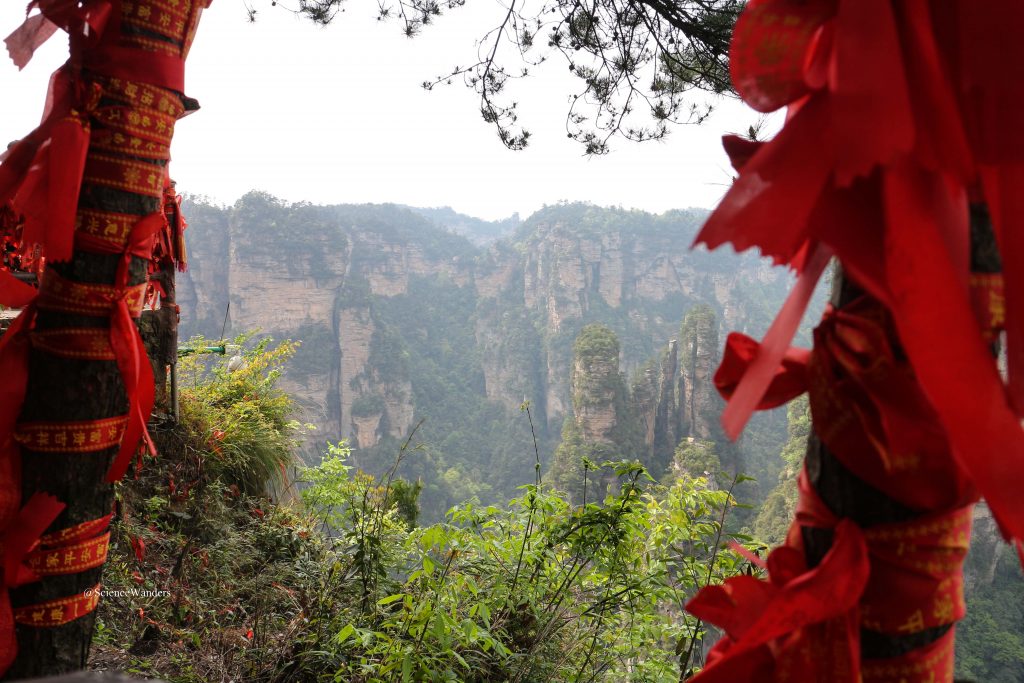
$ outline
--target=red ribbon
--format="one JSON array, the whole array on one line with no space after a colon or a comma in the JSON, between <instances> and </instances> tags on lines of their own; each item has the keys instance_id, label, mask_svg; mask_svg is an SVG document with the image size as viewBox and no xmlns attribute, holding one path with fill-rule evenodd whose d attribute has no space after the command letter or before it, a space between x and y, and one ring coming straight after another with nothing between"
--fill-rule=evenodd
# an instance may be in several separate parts
<instances>
[{"instance_id":1,"label":"red ribbon","mask_svg":"<svg viewBox=\"0 0 1024 683\"><path fill-rule=\"evenodd\" d=\"M34 55L35 50L48 40L60 27L77 40L89 40L94 43L102 34L111 12L111 3L105 0L90 0L81 4L78 0L34 0L28 4L26 15L34 9L40 9L39 14L27 17L23 24L4 40L11 58L21 71Z\"/></svg>"},{"instance_id":2,"label":"red ribbon","mask_svg":"<svg viewBox=\"0 0 1024 683\"><path fill-rule=\"evenodd\" d=\"M831 521L835 529L835 538L831 548L817 567L808 569L802 550L784 545L774 550L767 559L769 582L749 576L734 577L722 585L705 587L685 606L688 611L707 622L721 626L727 633L709 653L705 669L692 680L696 683L734 683L747 680L773 681L786 679L773 675L780 670L800 670L799 680L828 680L837 683L859 683L859 619L857 605L867 583L870 569L865 538L853 522L818 519L818 524L825 526ZM843 644L838 647L833 643L837 634Z\"/></svg>"},{"instance_id":3,"label":"red ribbon","mask_svg":"<svg viewBox=\"0 0 1024 683\"><path fill-rule=\"evenodd\" d=\"M110 345L116 359L129 401L129 419L119 452L107 474L108 481L116 481L123 477L140 440L144 440L151 453L155 454L146 426L154 401L152 369L141 337L133 319L139 314L129 305L128 296L136 290L127 286L131 256L150 255L155 237L163 222L163 213L155 213L141 219L131 233L117 272L113 293L108 300L110 319ZM33 302L23 310L0 341L0 371L6 379L0 389L0 434L12 435L17 414L24 399L28 376L29 333L34 323L37 304ZM76 283L64 281L53 273L45 287L59 286L74 288ZM109 251L110 244L80 234L78 239L87 241L92 246ZM7 448L17 448L10 439ZM9 452L8 457L17 457Z\"/></svg>"},{"instance_id":4,"label":"red ribbon","mask_svg":"<svg viewBox=\"0 0 1024 683\"><path fill-rule=\"evenodd\" d=\"M24 565L26 558L38 543L41 535L63 510L65 505L49 494L35 493L13 519L6 517L4 526L6 530L0 540L3 550L3 584L0 588L0 671L6 671L16 657L17 651L13 612L8 589L38 580L39 576ZM15 493L20 490L20 479L0 482L4 489L14 488Z\"/></svg>"},{"instance_id":5,"label":"red ribbon","mask_svg":"<svg viewBox=\"0 0 1024 683\"><path fill-rule=\"evenodd\" d=\"M724 585L704 587L687 605L687 611L726 630L726 636L709 653L705 669L694 679L695 683L819 681L850 683L908 680L929 680L926 675L944 671L952 663L952 632L940 642L900 658L860 662L859 635L861 627L896 636L952 623L965 613L960 567L969 547L972 505L904 522L879 525L862 530L851 521L838 519L815 493L804 470L798 480L800 495L796 516L785 545L773 551L767 559L768 582L745 576L732 577ZM833 545L817 567L807 568L801 530L805 527L834 530Z\"/></svg>"},{"instance_id":6,"label":"red ribbon","mask_svg":"<svg viewBox=\"0 0 1024 683\"><path fill-rule=\"evenodd\" d=\"M130 309L127 298L129 269L132 256L147 258L152 254L153 244L164 223L162 211L141 218L129 235L114 282L119 292L114 301L111 316L110 342L129 398L129 420L120 450L107 474L107 481L119 481L126 472L141 438L152 455L156 454L146 427L155 399L154 383L151 366L143 340L133 320L139 313ZM110 244L79 232L75 239L91 250L110 253Z\"/></svg>"},{"instance_id":7,"label":"red ribbon","mask_svg":"<svg viewBox=\"0 0 1024 683\"><path fill-rule=\"evenodd\" d=\"M806 268L800 274L794 287L779 313L768 330L757 354L753 357L731 395L721 419L726 434L732 439L737 438L754 410L762 402L786 355L815 287L829 260L829 251L820 244L811 248Z\"/></svg>"},{"instance_id":8,"label":"red ribbon","mask_svg":"<svg viewBox=\"0 0 1024 683\"><path fill-rule=\"evenodd\" d=\"M30 249L35 243L45 245L47 259L63 262L71 257L74 222L89 139L88 112L98 104L100 92L96 87L83 85L67 64L52 75L48 100L48 109L40 126L10 149L0 162L0 203L10 201L25 214L23 246Z\"/></svg>"},{"instance_id":9,"label":"red ribbon","mask_svg":"<svg viewBox=\"0 0 1024 683\"><path fill-rule=\"evenodd\" d=\"M776 369L764 394L755 409L766 410L783 405L806 391L808 386L807 367L811 351L791 346L786 350L781 363ZM757 341L742 333L733 332L728 335L722 360L714 377L714 384L721 395L728 401L734 393L739 383L746 374L749 367L760 354L761 345Z\"/></svg>"}]
</instances>

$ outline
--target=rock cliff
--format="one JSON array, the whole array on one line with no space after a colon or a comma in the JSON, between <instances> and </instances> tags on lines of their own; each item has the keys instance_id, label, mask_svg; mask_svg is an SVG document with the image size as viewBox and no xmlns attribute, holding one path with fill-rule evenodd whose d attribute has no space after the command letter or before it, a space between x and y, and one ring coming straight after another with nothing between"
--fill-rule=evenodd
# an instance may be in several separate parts
<instances>
[{"instance_id":1,"label":"rock cliff","mask_svg":"<svg viewBox=\"0 0 1024 683\"><path fill-rule=\"evenodd\" d=\"M572 414L572 342L587 323L603 322L620 338L619 363L628 377L679 335L679 322L694 305L703 304L717 316L714 325L762 333L788 288L788 275L755 259L688 249L704 214L696 209L659 215L573 203L548 207L521 222L506 222L493 231L513 235L469 241L412 210L391 205L317 206L285 203L262 193L249 193L230 208L188 202L190 267L179 286L183 331L218 338L229 302L228 336L253 329L276 338L299 339L304 343L283 380L303 408L300 419L317 425L316 442L349 438L364 458L374 450L393 450L421 418L427 418L419 434L448 465L460 467L449 478L468 474L502 487L531 478L529 431L523 433L517 409L528 400L544 458L550 451L564 418ZM668 391L665 384L684 380L673 358L654 370L647 440L681 436L680 406L665 403L694 390ZM584 413L582 429L599 438L606 416L598 410ZM685 339L673 353L688 359ZM431 212L453 225L450 214ZM698 437L707 428L693 424Z\"/></svg>"}]
</instances>

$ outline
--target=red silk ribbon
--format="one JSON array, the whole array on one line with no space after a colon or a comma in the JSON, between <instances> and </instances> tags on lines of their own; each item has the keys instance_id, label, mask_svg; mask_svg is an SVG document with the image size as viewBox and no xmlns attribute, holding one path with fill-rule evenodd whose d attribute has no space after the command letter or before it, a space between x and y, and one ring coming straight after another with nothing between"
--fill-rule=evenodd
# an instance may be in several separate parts
<instances>
[{"instance_id":1,"label":"red silk ribbon","mask_svg":"<svg viewBox=\"0 0 1024 683\"><path fill-rule=\"evenodd\" d=\"M807 367L811 354L810 350L794 347L785 350L785 354L755 410L767 410L784 404L804 393L808 386ZM761 346L757 341L742 333L732 332L727 338L722 360L714 376L714 383L718 391L726 400L730 399L754 359L759 355Z\"/></svg>"},{"instance_id":2,"label":"red silk ribbon","mask_svg":"<svg viewBox=\"0 0 1024 683\"><path fill-rule=\"evenodd\" d=\"M12 60L20 70L24 68L34 55L35 50L44 43L60 28L78 40L97 40L103 31L111 12L111 3L103 0L80 3L76 0L34 0L28 4L26 14L30 14L33 9L38 9L39 13L27 17L23 24L5 39L6 46Z\"/></svg>"},{"instance_id":3,"label":"red silk ribbon","mask_svg":"<svg viewBox=\"0 0 1024 683\"><path fill-rule=\"evenodd\" d=\"M66 64L51 77L47 111L39 127L12 147L4 156L0 165L0 203L10 201L25 214L24 247L29 249L35 244L45 244L47 259L63 262L71 257L73 229L89 139L88 113L99 103L100 89L83 84Z\"/></svg>"},{"instance_id":4,"label":"red silk ribbon","mask_svg":"<svg viewBox=\"0 0 1024 683\"><path fill-rule=\"evenodd\" d=\"M721 418L726 434L733 439L737 438L754 410L761 403L790 347L792 341L815 287L829 260L829 251L823 245L813 245L805 269L800 274L794 287L776 318L770 327L758 351L737 383Z\"/></svg>"}]
</instances>

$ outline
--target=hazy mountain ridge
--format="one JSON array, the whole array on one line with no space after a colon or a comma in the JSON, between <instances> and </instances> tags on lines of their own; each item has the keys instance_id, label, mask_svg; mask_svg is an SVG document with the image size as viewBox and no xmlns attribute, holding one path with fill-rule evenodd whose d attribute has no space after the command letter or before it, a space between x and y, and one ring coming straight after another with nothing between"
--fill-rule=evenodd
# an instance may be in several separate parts
<instances>
[{"instance_id":1,"label":"hazy mountain ridge","mask_svg":"<svg viewBox=\"0 0 1024 683\"><path fill-rule=\"evenodd\" d=\"M477 245L485 245L500 239L507 237L513 233L521 222L519 214L515 213L507 218L495 221L490 221L462 214L447 206L429 208L405 206L400 205L426 218L439 227L446 230L465 237Z\"/></svg>"}]
</instances>

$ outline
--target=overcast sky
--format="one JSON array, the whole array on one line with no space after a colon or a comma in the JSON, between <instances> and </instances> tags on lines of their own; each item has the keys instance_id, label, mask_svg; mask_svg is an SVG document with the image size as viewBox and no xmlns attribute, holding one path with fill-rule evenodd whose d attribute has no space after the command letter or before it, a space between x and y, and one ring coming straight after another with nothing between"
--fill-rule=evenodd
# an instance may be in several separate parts
<instances>
[{"instance_id":1,"label":"overcast sky","mask_svg":"<svg viewBox=\"0 0 1024 683\"><path fill-rule=\"evenodd\" d=\"M479 114L476 93L458 84L424 92L419 84L475 57L477 39L499 19L496 0L478 0L445 16L412 41L403 36L397 23L376 22L376 3L353 0L329 28L321 28L263 0L256 23L249 23L242 0L217 0L204 15L187 67L187 93L200 101L203 109L178 123L172 150L172 174L181 190L230 204L249 189L262 189L289 201L307 200L315 203L394 202L420 206L448 206L477 217L498 219L517 211L524 215L563 198L656 211L693 206L712 207L722 195L732 176L719 141L723 132L743 131L758 115L735 101L722 100L718 113L702 126L676 126L665 143L614 142L611 155L585 159L578 144L566 138L564 119L573 82L563 61L552 60L537 76L514 84L521 119L533 134L527 151L508 152ZM0 139L6 142L23 136L39 123L48 75L67 58L67 37L58 33L20 74L6 58L0 69ZM4 2L0 14L0 35L6 35L22 21L24 2Z\"/></svg>"}]
</instances>

